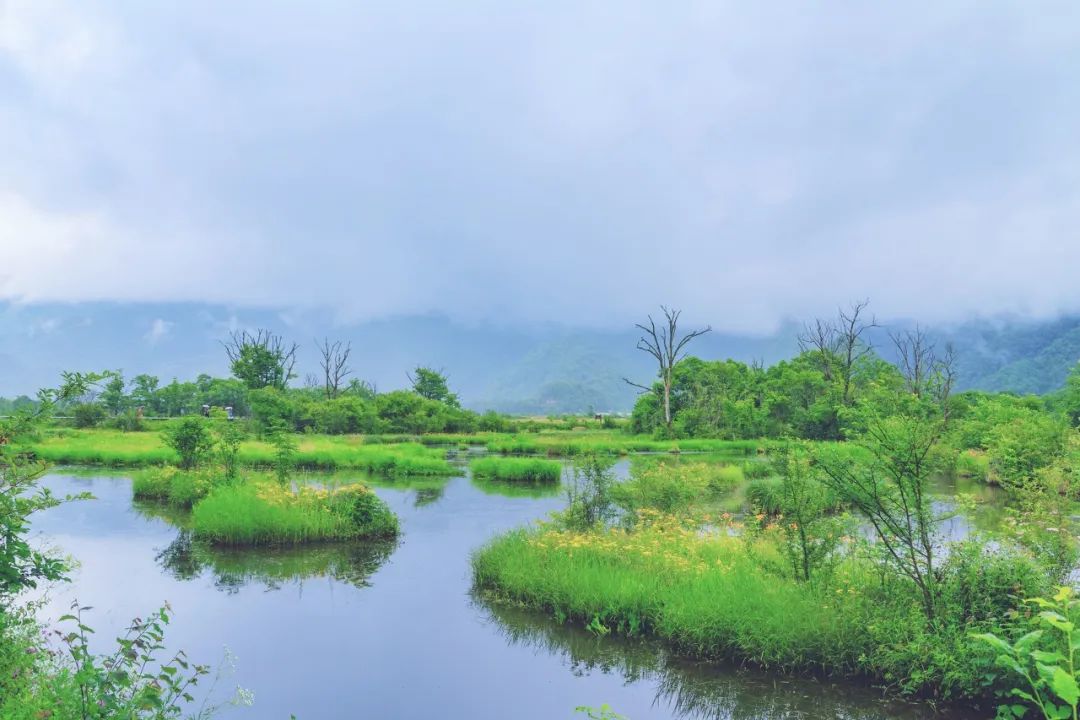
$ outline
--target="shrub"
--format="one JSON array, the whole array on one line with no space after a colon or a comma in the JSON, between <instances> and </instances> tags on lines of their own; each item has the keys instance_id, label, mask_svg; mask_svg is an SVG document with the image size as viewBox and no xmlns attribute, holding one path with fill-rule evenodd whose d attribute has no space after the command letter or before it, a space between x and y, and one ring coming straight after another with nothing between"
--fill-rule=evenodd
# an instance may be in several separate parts
<instances>
[{"instance_id":1,"label":"shrub","mask_svg":"<svg viewBox=\"0 0 1080 720\"><path fill-rule=\"evenodd\" d=\"M145 423L135 410L129 409L113 418L107 423L109 427L120 430L124 432L140 432L145 430Z\"/></svg>"},{"instance_id":2,"label":"shrub","mask_svg":"<svg viewBox=\"0 0 1080 720\"><path fill-rule=\"evenodd\" d=\"M573 464L571 479L567 487L568 506L557 518L562 525L569 528L588 528L611 521L617 512L612 491L616 481L611 468L612 462L596 455L590 455L579 459Z\"/></svg>"},{"instance_id":3,"label":"shrub","mask_svg":"<svg viewBox=\"0 0 1080 720\"><path fill-rule=\"evenodd\" d=\"M79 403L73 407L72 412L74 425L78 428L90 428L98 426L106 417L106 412L104 407L96 403Z\"/></svg>"},{"instance_id":4,"label":"shrub","mask_svg":"<svg viewBox=\"0 0 1080 720\"><path fill-rule=\"evenodd\" d=\"M992 546L978 538L951 544L949 555L942 568L941 593L943 613L951 620L961 622L992 618L1004 620L1009 612L1018 606L1023 598L1043 595L1053 587L1049 575L1029 553L1011 546Z\"/></svg>"},{"instance_id":5,"label":"shrub","mask_svg":"<svg viewBox=\"0 0 1080 720\"><path fill-rule=\"evenodd\" d=\"M201 418L189 417L180 421L164 431L163 436L165 443L175 451L179 457L180 466L185 469L191 469L197 467L211 452L213 448L213 439L210 433L207 422Z\"/></svg>"},{"instance_id":6,"label":"shrub","mask_svg":"<svg viewBox=\"0 0 1080 720\"><path fill-rule=\"evenodd\" d=\"M703 500L708 494L715 469L703 463L688 464L672 463L659 463L633 472L631 479L613 486L611 490L612 499L627 513L627 518L633 522L639 510L649 508L668 514L685 512L693 505Z\"/></svg>"}]
</instances>

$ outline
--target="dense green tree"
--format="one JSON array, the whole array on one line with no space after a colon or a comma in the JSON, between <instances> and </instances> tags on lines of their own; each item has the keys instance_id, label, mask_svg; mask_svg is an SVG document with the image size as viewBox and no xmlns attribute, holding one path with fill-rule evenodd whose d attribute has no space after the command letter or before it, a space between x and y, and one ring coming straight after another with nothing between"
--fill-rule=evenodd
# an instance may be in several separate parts
<instances>
[{"instance_id":1,"label":"dense green tree","mask_svg":"<svg viewBox=\"0 0 1080 720\"><path fill-rule=\"evenodd\" d=\"M130 397L132 405L136 407L142 407L147 415L158 414L162 411L157 398L157 392L160 380L155 376L147 374L140 374L133 377Z\"/></svg>"},{"instance_id":2,"label":"dense green tree","mask_svg":"<svg viewBox=\"0 0 1080 720\"><path fill-rule=\"evenodd\" d=\"M282 337L267 330L258 330L254 332L245 330L232 333L228 341L222 343L229 359L231 372L249 388L253 390L268 387L283 389L287 387L289 381L295 377L296 352L299 346L295 343L288 344Z\"/></svg>"},{"instance_id":3,"label":"dense green tree","mask_svg":"<svg viewBox=\"0 0 1080 720\"><path fill-rule=\"evenodd\" d=\"M440 402L455 408L460 406L457 395L449 390L447 377L441 372L428 367L418 366L409 376L413 392L423 398Z\"/></svg>"},{"instance_id":4,"label":"dense green tree","mask_svg":"<svg viewBox=\"0 0 1080 720\"><path fill-rule=\"evenodd\" d=\"M118 370L110 374L109 379L105 383L99 398L100 402L111 415L115 416L121 414L127 407L129 399L125 394L125 382L123 376L122 371Z\"/></svg>"},{"instance_id":5,"label":"dense green tree","mask_svg":"<svg viewBox=\"0 0 1080 720\"><path fill-rule=\"evenodd\" d=\"M1073 427L1080 427L1080 363L1077 363L1072 369L1067 377L1065 385L1058 395L1057 403Z\"/></svg>"}]
</instances>

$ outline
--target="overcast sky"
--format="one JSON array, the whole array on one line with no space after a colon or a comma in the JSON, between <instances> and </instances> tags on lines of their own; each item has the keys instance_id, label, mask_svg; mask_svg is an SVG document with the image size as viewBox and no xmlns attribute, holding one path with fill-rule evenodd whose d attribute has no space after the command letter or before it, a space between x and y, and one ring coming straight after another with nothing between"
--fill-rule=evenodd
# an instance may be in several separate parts
<instances>
[{"instance_id":1,"label":"overcast sky","mask_svg":"<svg viewBox=\"0 0 1080 720\"><path fill-rule=\"evenodd\" d=\"M936 322L1001 313L1044 315L1080 310L1080 82L1080 3L555 2L63 2L0 0L0 301L194 301L280 308L329 307L347 321L440 310L455 318L621 324L666 301L726 331L758 330L868 295L879 313Z\"/></svg>"}]
</instances>

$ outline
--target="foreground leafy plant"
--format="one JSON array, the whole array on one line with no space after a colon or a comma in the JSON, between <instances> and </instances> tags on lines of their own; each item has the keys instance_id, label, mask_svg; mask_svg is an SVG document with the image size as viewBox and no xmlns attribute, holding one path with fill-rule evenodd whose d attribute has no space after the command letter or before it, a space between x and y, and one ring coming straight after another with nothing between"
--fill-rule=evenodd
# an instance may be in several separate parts
<instances>
[{"instance_id":1,"label":"foreground leafy plant","mask_svg":"<svg viewBox=\"0 0 1080 720\"><path fill-rule=\"evenodd\" d=\"M164 649L164 630L170 619L167 605L145 620L135 618L124 637L118 638L116 651L110 656L98 657L89 650L89 637L94 631L83 622L82 613L90 609L76 604L72 605L73 613L60 618L60 622L74 622L75 630L63 635L62 639L75 666L74 680L78 691L77 704L80 718L169 718L181 716L183 703L193 702L194 698L190 691L210 671L207 665L190 664L182 650L163 663L156 662L156 655Z\"/></svg>"},{"instance_id":2,"label":"foreground leafy plant","mask_svg":"<svg viewBox=\"0 0 1080 720\"><path fill-rule=\"evenodd\" d=\"M1032 629L1012 644L992 633L983 633L973 636L998 651L997 663L1025 679L1028 689L1014 688L1010 691L1013 696L1034 705L1047 720L1077 719L1080 699L1080 686L1077 681L1076 653L1080 648L1080 633L1071 619L1080 603L1071 587L1061 587L1052 598L1034 598L1026 601L1042 609L1028 621ZM998 718L1024 717L1028 708L1023 705L1011 704L999 706Z\"/></svg>"}]
</instances>

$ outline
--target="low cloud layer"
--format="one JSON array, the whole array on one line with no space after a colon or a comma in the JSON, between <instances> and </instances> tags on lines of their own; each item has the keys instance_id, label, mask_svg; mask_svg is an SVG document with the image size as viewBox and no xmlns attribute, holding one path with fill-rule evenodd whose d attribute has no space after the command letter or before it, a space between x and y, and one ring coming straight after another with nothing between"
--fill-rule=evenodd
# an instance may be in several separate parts
<instances>
[{"instance_id":1,"label":"low cloud layer","mask_svg":"<svg viewBox=\"0 0 1080 720\"><path fill-rule=\"evenodd\" d=\"M527 7L503 3L247 4L72 3L0 0L0 301L194 301L283 308L332 308L344 321L439 310L461 319L621 324L664 301L727 331L756 330L868 295L879 313L936 322L1001 313L1044 315L1079 310L1080 146L1073 137L1080 120L1080 5L1064 2L1034 8L1016 3L832 4L815 9L788 3L545 3Z\"/></svg>"}]
</instances>

